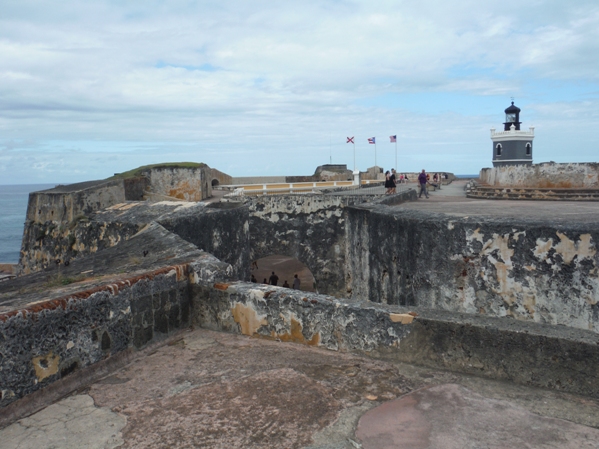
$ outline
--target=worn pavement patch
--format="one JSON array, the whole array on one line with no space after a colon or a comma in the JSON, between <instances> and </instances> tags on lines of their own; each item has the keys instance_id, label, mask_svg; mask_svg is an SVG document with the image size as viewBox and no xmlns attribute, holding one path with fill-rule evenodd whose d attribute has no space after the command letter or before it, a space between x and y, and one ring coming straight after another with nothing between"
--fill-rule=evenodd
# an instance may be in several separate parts
<instances>
[{"instance_id":1,"label":"worn pavement patch","mask_svg":"<svg viewBox=\"0 0 599 449\"><path fill-rule=\"evenodd\" d=\"M120 447L123 443L121 432L126 423L125 417L113 412L108 408L99 408L94 405L94 400L88 395L84 394L69 397L58 402L31 416L0 430L0 449L78 449L82 448L95 449L110 449Z\"/></svg>"},{"instance_id":2,"label":"worn pavement patch","mask_svg":"<svg viewBox=\"0 0 599 449\"><path fill-rule=\"evenodd\" d=\"M599 448L599 430L558 419L539 416L507 401L487 398L456 384L447 384L422 389L395 400L383 404L369 411L360 419L356 434L365 449L431 449L435 448L452 449L499 449L512 448L583 449Z\"/></svg>"}]
</instances>

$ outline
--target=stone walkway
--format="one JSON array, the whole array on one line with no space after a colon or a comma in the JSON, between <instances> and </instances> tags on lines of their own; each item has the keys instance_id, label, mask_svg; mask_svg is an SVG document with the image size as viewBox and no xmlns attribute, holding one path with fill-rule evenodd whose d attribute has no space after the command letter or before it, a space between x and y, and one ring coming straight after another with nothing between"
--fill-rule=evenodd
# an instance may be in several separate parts
<instances>
[{"instance_id":1,"label":"stone walkway","mask_svg":"<svg viewBox=\"0 0 599 449\"><path fill-rule=\"evenodd\" d=\"M566 394L497 382L446 372L393 363L296 344L270 341L205 330L185 331L161 347L143 351L134 362L106 378L47 408L0 431L0 449L79 448L241 448L378 449L385 448L438 449L561 448L599 448L599 401Z\"/></svg>"},{"instance_id":2,"label":"stone walkway","mask_svg":"<svg viewBox=\"0 0 599 449\"><path fill-rule=\"evenodd\" d=\"M457 180L437 191L430 192L430 199L421 198L415 202L404 203L395 207L407 209L416 209L458 217L478 216L507 218L531 220L541 223L546 220L552 223L570 223L574 221L578 223L588 223L592 224L599 223L599 202L587 201L556 201L512 200L483 200L467 198L464 188L466 181L462 180Z\"/></svg>"}]
</instances>

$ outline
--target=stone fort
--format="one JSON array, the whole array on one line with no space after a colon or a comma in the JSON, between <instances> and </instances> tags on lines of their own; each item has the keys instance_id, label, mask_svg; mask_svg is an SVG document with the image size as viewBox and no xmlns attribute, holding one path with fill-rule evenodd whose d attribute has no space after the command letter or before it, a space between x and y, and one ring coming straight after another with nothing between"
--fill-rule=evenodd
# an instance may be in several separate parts
<instances>
[{"instance_id":1,"label":"stone fort","mask_svg":"<svg viewBox=\"0 0 599 449\"><path fill-rule=\"evenodd\" d=\"M236 195L225 201L209 201L217 187L232 183L230 176L204 165L166 164L138 169L106 180L57 187L30 195L20 260L21 276L0 285L0 402L4 424L26 414L27 406L46 391L65 391L71 379L96 379L136 352L192 326L358 354L378 359L399 361L599 398L599 223L596 219L564 220L557 217L482 215L466 210L448 213L419 206L414 188L407 188L394 195L371 195L366 188L344 189L335 187L304 194ZM300 291L249 282L252 263L274 254L298 260L314 277L315 292ZM535 166L485 168L481 178L491 185L505 178L532 180L523 170L535 170ZM580 187L597 188L597 180L581 181ZM594 174L592 165L578 168Z\"/></svg>"}]
</instances>

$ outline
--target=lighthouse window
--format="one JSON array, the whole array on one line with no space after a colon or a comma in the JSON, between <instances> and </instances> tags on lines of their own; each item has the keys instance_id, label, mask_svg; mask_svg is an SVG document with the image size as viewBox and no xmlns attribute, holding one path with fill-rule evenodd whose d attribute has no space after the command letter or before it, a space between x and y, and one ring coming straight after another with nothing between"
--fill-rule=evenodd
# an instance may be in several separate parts
<instances>
[{"instance_id":1,"label":"lighthouse window","mask_svg":"<svg viewBox=\"0 0 599 449\"><path fill-rule=\"evenodd\" d=\"M497 144L496 149L496 154L497 156L501 156L502 148L501 144Z\"/></svg>"},{"instance_id":2,"label":"lighthouse window","mask_svg":"<svg viewBox=\"0 0 599 449\"><path fill-rule=\"evenodd\" d=\"M531 155L531 145L532 144L528 143L526 145L526 155Z\"/></svg>"}]
</instances>

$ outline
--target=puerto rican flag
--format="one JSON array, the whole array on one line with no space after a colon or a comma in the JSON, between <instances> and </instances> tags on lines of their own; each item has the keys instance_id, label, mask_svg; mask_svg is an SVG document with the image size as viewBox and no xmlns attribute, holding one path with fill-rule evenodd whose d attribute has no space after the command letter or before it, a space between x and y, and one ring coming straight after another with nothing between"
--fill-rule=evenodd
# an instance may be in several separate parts
<instances>
[{"instance_id":1,"label":"puerto rican flag","mask_svg":"<svg viewBox=\"0 0 599 449\"><path fill-rule=\"evenodd\" d=\"M369 144L373 144L377 143L375 141L375 137L371 137L373 138L368 138L368 142Z\"/></svg>"},{"instance_id":2,"label":"puerto rican flag","mask_svg":"<svg viewBox=\"0 0 599 449\"><path fill-rule=\"evenodd\" d=\"M392 143L397 142L396 137L398 136L394 135L392 136L390 136L390 143Z\"/></svg>"}]
</instances>

